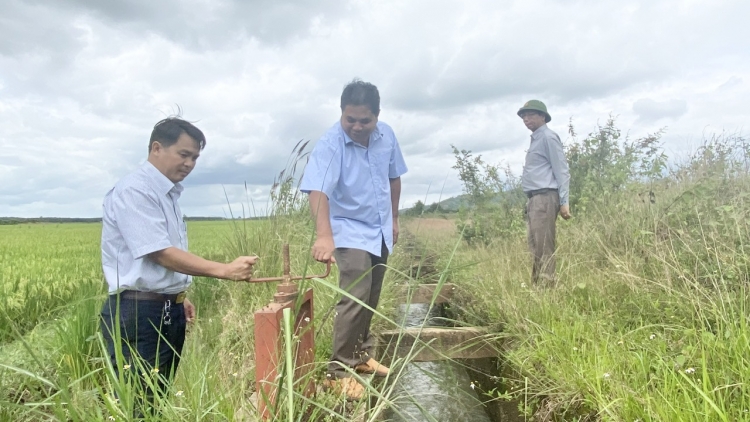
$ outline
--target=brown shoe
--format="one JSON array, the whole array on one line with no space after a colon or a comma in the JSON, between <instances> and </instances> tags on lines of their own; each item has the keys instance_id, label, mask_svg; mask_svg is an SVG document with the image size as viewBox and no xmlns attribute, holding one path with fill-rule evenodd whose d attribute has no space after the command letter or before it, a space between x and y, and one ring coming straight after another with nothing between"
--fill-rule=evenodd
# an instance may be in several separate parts
<instances>
[{"instance_id":1,"label":"brown shoe","mask_svg":"<svg viewBox=\"0 0 750 422\"><path fill-rule=\"evenodd\" d=\"M365 389L363 385L358 382L355 378L349 377L344 378L338 378L326 379L323 383L324 392L325 390L337 395L346 395L347 400L352 401L359 401L364 397Z\"/></svg>"},{"instance_id":2,"label":"brown shoe","mask_svg":"<svg viewBox=\"0 0 750 422\"><path fill-rule=\"evenodd\" d=\"M389 373L389 368L381 364L374 359L370 358L367 362L359 364L355 368L355 372L363 374L370 374L381 377L386 377Z\"/></svg>"}]
</instances>

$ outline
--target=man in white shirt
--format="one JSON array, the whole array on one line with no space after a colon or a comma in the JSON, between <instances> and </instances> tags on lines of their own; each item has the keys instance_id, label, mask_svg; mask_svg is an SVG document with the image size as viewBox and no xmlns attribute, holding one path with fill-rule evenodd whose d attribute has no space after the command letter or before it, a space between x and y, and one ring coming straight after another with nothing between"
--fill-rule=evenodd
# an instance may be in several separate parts
<instances>
[{"instance_id":1,"label":"man in white shirt","mask_svg":"<svg viewBox=\"0 0 750 422\"><path fill-rule=\"evenodd\" d=\"M101 327L108 349L109 358L117 372L124 370L136 376L138 372L147 371L157 375L159 387L172 379L177 368L185 338L186 323L195 319L195 306L185 297L193 275L233 280L250 279L257 257L242 256L227 264L207 260L188 252L187 232L178 200L183 188L180 183L193 169L200 154L206 143L205 136L197 127L182 119L171 117L156 123L150 138L148 160L136 170L122 178L105 196L103 206L103 222L101 246L103 271L109 287L109 298L105 301L101 314ZM149 402L153 397L153 392L143 384Z\"/></svg>"}]
</instances>

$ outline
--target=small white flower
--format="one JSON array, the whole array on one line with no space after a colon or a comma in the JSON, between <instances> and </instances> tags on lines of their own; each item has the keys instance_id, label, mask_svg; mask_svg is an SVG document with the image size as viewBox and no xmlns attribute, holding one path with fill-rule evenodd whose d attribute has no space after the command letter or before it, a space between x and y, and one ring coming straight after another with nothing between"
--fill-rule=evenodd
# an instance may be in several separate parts
<instances>
[{"instance_id":1,"label":"small white flower","mask_svg":"<svg viewBox=\"0 0 750 422\"><path fill-rule=\"evenodd\" d=\"M178 390L180 391L177 391L175 395L178 397L184 396L182 395L184 394L183 390Z\"/></svg>"},{"instance_id":2,"label":"small white flower","mask_svg":"<svg viewBox=\"0 0 750 422\"><path fill-rule=\"evenodd\" d=\"M236 372L232 374L233 377L237 377L238 375L238 373Z\"/></svg>"},{"instance_id":3,"label":"small white flower","mask_svg":"<svg viewBox=\"0 0 750 422\"><path fill-rule=\"evenodd\" d=\"M310 322L310 318L309 317L305 317L304 319L304 323L305 322L309 323Z\"/></svg>"},{"instance_id":4,"label":"small white flower","mask_svg":"<svg viewBox=\"0 0 750 422\"><path fill-rule=\"evenodd\" d=\"M159 373L159 368L154 368L150 371L153 373Z\"/></svg>"},{"instance_id":5,"label":"small white flower","mask_svg":"<svg viewBox=\"0 0 750 422\"><path fill-rule=\"evenodd\" d=\"M573 351L578 351L579 350L578 347L573 347Z\"/></svg>"},{"instance_id":6,"label":"small white flower","mask_svg":"<svg viewBox=\"0 0 750 422\"><path fill-rule=\"evenodd\" d=\"M603 376L605 379L610 378L611 374L609 373L604 373Z\"/></svg>"},{"instance_id":7,"label":"small white flower","mask_svg":"<svg viewBox=\"0 0 750 422\"><path fill-rule=\"evenodd\" d=\"M687 368L685 371L686 374L693 374L695 372L695 368L689 367L691 368Z\"/></svg>"},{"instance_id":8,"label":"small white flower","mask_svg":"<svg viewBox=\"0 0 750 422\"><path fill-rule=\"evenodd\" d=\"M656 335L655 334L651 334L649 337L650 340L652 340L656 338Z\"/></svg>"},{"instance_id":9,"label":"small white flower","mask_svg":"<svg viewBox=\"0 0 750 422\"><path fill-rule=\"evenodd\" d=\"M521 283L521 288L525 288L527 287L526 283Z\"/></svg>"},{"instance_id":10,"label":"small white flower","mask_svg":"<svg viewBox=\"0 0 750 422\"><path fill-rule=\"evenodd\" d=\"M107 419L110 421L114 421L116 420L114 416L109 416Z\"/></svg>"},{"instance_id":11,"label":"small white flower","mask_svg":"<svg viewBox=\"0 0 750 422\"><path fill-rule=\"evenodd\" d=\"M123 370L128 370L132 367L131 366L130 364L126 364L123 366Z\"/></svg>"}]
</instances>

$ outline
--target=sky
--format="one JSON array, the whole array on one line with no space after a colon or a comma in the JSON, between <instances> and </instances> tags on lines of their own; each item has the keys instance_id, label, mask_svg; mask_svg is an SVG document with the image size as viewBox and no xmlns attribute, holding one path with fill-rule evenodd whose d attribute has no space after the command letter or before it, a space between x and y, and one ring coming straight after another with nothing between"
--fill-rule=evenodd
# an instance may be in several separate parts
<instances>
[{"instance_id":1,"label":"sky","mask_svg":"<svg viewBox=\"0 0 750 422\"><path fill-rule=\"evenodd\" d=\"M719 134L747 135L750 92L750 2L743 0L595 0L460 0L304 1L242 0L3 0L0 4L0 217L100 217L102 198L117 181L146 161L148 140L154 123L178 111L204 131L208 141L195 170L186 180L180 205L187 216L219 216L264 214L273 178L285 167L298 140L311 140L309 149L340 117L339 99L344 85L356 77L377 85L381 96L381 120L394 128L410 171L402 177L402 209L420 200L429 203L462 193L450 145L480 154L486 162L507 165L519 175L530 134L515 113L528 99L544 100L553 119L549 125L569 145L568 124L571 119L580 137L615 115L618 127L634 139L665 128L664 149L671 156L696 148L704 138Z\"/></svg>"}]
</instances>

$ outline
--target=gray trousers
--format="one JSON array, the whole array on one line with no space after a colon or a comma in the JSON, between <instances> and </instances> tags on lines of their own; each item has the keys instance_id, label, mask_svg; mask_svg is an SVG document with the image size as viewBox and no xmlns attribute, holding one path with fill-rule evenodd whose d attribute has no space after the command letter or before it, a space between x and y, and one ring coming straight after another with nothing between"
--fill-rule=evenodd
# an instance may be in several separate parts
<instances>
[{"instance_id":1,"label":"gray trousers","mask_svg":"<svg viewBox=\"0 0 750 422\"><path fill-rule=\"evenodd\" d=\"M552 285L556 282L555 271L556 267L555 254L556 221L560 208L558 191L550 191L535 195L528 199L526 212L527 216L528 238L528 244L533 259L532 272L532 282L536 284Z\"/></svg>"},{"instance_id":2,"label":"gray trousers","mask_svg":"<svg viewBox=\"0 0 750 422\"><path fill-rule=\"evenodd\" d=\"M335 311L333 334L333 353L328 369L328 377L340 378L349 376L346 368L352 368L361 363L368 361L374 344L374 339L370 332L370 326L373 315L373 311L363 306L344 294L336 306ZM383 281L386 269L385 265L388 257L388 250L383 240L380 258L363 250L350 248L337 248L334 253L339 271L339 284L340 288L367 305L372 309L376 309L379 301Z\"/></svg>"}]
</instances>

